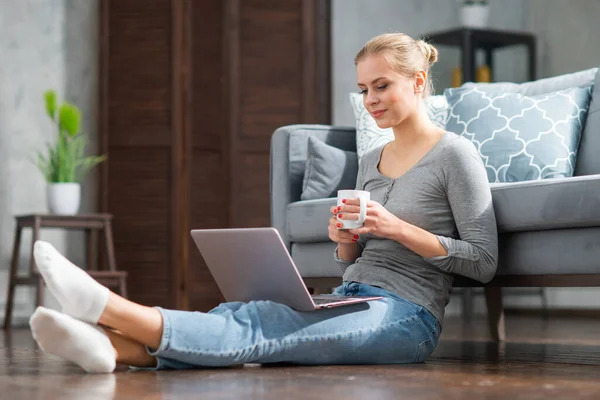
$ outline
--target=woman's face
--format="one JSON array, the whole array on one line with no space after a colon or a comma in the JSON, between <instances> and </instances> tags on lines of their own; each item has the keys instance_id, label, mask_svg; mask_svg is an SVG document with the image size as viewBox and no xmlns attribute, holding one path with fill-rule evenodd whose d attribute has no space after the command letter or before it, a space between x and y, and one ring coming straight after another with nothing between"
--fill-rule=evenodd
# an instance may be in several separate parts
<instances>
[{"instance_id":1,"label":"woman's face","mask_svg":"<svg viewBox=\"0 0 600 400\"><path fill-rule=\"evenodd\" d=\"M408 78L394 71L382 54L370 54L359 61L356 67L357 71L357 82L363 96L363 103L380 128L387 128L397 126L415 113L416 105L420 97L414 78Z\"/></svg>"}]
</instances>

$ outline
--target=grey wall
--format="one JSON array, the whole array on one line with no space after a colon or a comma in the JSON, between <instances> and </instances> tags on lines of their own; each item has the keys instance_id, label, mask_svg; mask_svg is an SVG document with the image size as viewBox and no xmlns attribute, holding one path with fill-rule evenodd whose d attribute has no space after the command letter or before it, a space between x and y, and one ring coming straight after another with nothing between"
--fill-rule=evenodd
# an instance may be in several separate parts
<instances>
[{"instance_id":1,"label":"grey wall","mask_svg":"<svg viewBox=\"0 0 600 400\"><path fill-rule=\"evenodd\" d=\"M530 29L537 35L540 49L539 53L539 71L542 76L552 76L600 66L600 55L597 44L600 34L600 1L596 0L529 0Z\"/></svg>"},{"instance_id":2,"label":"grey wall","mask_svg":"<svg viewBox=\"0 0 600 400\"><path fill-rule=\"evenodd\" d=\"M96 142L96 106L97 4L95 0L0 0L0 108L0 206L0 315L3 316L7 281L7 271L13 244L15 215L46 211L45 194L45 182L36 167L29 161L37 149L43 149L45 143L55 139L55 134L45 113L42 92L50 88L56 89L60 98L65 98L79 106L82 112L82 129L92 137L92 152ZM50 241L77 263L83 259L82 234L67 234L57 230L44 230L40 238ZM25 287L17 290L17 305L15 317L22 319L32 312L33 292ZM94 175L84 184L82 211L95 210ZM30 232L26 231L21 252L22 270L26 268L29 258L28 249L31 244ZM47 306L55 306L53 299L47 298Z\"/></svg>"}]
</instances>

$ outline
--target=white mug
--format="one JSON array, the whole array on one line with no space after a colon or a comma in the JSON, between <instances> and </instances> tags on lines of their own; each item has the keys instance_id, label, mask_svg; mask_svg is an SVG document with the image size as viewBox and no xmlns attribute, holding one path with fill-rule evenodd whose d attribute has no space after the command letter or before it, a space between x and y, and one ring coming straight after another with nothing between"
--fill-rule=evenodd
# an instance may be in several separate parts
<instances>
[{"instance_id":1,"label":"white mug","mask_svg":"<svg viewBox=\"0 0 600 400\"><path fill-rule=\"evenodd\" d=\"M344 199L351 199L358 198L360 201L360 211L358 220L350 220L340 219L339 214L335 216L339 222L342 223L342 227L338 229L354 229L362 227L364 223L366 216L367 203L370 199L370 192L366 191L358 190L339 190L337 197L337 206L342 206L345 204L341 201Z\"/></svg>"}]
</instances>

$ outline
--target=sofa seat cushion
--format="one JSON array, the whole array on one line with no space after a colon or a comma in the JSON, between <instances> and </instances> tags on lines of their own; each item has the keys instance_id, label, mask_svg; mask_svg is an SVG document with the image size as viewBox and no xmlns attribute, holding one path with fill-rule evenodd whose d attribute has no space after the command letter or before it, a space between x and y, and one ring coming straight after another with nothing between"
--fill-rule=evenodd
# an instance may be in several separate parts
<instances>
[{"instance_id":1,"label":"sofa seat cushion","mask_svg":"<svg viewBox=\"0 0 600 400\"><path fill-rule=\"evenodd\" d=\"M287 210L287 234L291 242L303 243L314 242L329 241L328 232L328 223L329 219L332 215L329 209L337 204L337 198L325 198L323 199L300 201L289 204Z\"/></svg>"},{"instance_id":2,"label":"sofa seat cushion","mask_svg":"<svg viewBox=\"0 0 600 400\"><path fill-rule=\"evenodd\" d=\"M499 232L513 232L558 229L600 226L600 175L585 176L514 183L501 183L491 184L492 196Z\"/></svg>"},{"instance_id":3,"label":"sofa seat cushion","mask_svg":"<svg viewBox=\"0 0 600 400\"><path fill-rule=\"evenodd\" d=\"M511 183L500 183L490 184L499 233L589 227L600 226L600 174L575 177ZM329 209L337 203L335 198L320 199L296 202L288 204L287 217L287 234L292 242L305 243L328 241L328 220L331 216Z\"/></svg>"},{"instance_id":4,"label":"sofa seat cushion","mask_svg":"<svg viewBox=\"0 0 600 400\"><path fill-rule=\"evenodd\" d=\"M600 228L582 228L536 231L501 234L499 238L499 261L496 276L516 276L578 274L600 274L600 263L596 262L600 257L600 247L597 239L600 235ZM475 281L463 277L457 276L453 286L471 286Z\"/></svg>"},{"instance_id":5,"label":"sofa seat cushion","mask_svg":"<svg viewBox=\"0 0 600 400\"><path fill-rule=\"evenodd\" d=\"M500 259L496 275L517 275L521 276L555 274L600 274L600 263L596 262L600 257L600 246L597 241L600 236L600 228L595 227L581 228L509 233L501 234L499 240ZM336 245L332 242L321 242L319 243L293 243L291 251L292 257L302 277L338 277L342 275L341 270L332 257ZM454 286L468 286L476 282L457 275Z\"/></svg>"},{"instance_id":6,"label":"sofa seat cushion","mask_svg":"<svg viewBox=\"0 0 600 400\"><path fill-rule=\"evenodd\" d=\"M342 277L342 270L338 264L334 261L334 252L337 244L329 240L328 242L310 243L293 243L291 247L291 254L295 264L298 269L301 276L305 278L312 277Z\"/></svg>"}]
</instances>

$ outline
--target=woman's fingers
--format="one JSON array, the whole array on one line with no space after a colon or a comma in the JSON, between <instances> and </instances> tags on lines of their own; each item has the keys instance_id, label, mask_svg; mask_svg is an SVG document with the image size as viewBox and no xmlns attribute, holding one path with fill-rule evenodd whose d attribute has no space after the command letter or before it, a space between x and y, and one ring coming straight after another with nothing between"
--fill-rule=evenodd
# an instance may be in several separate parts
<instances>
[{"instance_id":1,"label":"woman's fingers","mask_svg":"<svg viewBox=\"0 0 600 400\"><path fill-rule=\"evenodd\" d=\"M339 211L339 212L344 213L360 213L360 206L348 205L344 205L343 207L342 205Z\"/></svg>"},{"instance_id":2,"label":"woman's fingers","mask_svg":"<svg viewBox=\"0 0 600 400\"><path fill-rule=\"evenodd\" d=\"M328 232L329 230L329 235L330 239L336 242L341 243L351 243L355 241L359 238L358 235L353 234L346 230L340 229L343 225L333 217L329 221Z\"/></svg>"},{"instance_id":3,"label":"woman's fingers","mask_svg":"<svg viewBox=\"0 0 600 400\"><path fill-rule=\"evenodd\" d=\"M359 214L355 213L340 213L337 215L340 219L345 220L358 220L359 218Z\"/></svg>"}]
</instances>

